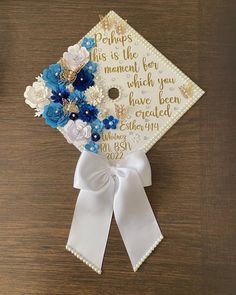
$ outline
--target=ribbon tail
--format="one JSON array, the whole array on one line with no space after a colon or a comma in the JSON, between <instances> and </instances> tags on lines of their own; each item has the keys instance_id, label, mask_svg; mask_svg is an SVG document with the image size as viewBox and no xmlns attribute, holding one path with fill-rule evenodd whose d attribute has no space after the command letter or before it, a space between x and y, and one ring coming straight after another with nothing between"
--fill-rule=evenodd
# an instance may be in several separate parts
<instances>
[{"instance_id":1,"label":"ribbon tail","mask_svg":"<svg viewBox=\"0 0 236 295\"><path fill-rule=\"evenodd\" d=\"M101 274L103 258L108 237L113 211L114 182L110 180L101 188L97 191L81 190L77 200L69 236L66 249L73 253L77 257L98 273Z\"/></svg>"},{"instance_id":2,"label":"ribbon tail","mask_svg":"<svg viewBox=\"0 0 236 295\"><path fill-rule=\"evenodd\" d=\"M157 222L140 179L136 172L130 170L126 176L127 177L118 176L118 182L114 200L114 215L120 232L129 256L134 271L136 271L159 243L163 238L163 237Z\"/></svg>"}]
</instances>

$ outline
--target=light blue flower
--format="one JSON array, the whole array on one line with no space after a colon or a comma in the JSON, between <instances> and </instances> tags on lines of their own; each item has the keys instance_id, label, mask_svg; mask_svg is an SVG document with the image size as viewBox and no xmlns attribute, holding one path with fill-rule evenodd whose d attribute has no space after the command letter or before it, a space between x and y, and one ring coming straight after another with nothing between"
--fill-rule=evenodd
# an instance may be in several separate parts
<instances>
[{"instance_id":1,"label":"light blue flower","mask_svg":"<svg viewBox=\"0 0 236 295\"><path fill-rule=\"evenodd\" d=\"M99 144L98 144L93 141L91 141L85 145L85 149L89 151L94 153L98 153L99 148Z\"/></svg>"},{"instance_id":2,"label":"light blue flower","mask_svg":"<svg viewBox=\"0 0 236 295\"><path fill-rule=\"evenodd\" d=\"M63 107L60 103L56 103L52 102L50 104L45 106L44 109L42 116L45 118L46 124L47 124L53 128L62 127L66 125L69 120L69 114L65 115L64 112Z\"/></svg>"},{"instance_id":3,"label":"light blue flower","mask_svg":"<svg viewBox=\"0 0 236 295\"><path fill-rule=\"evenodd\" d=\"M96 44L94 38L88 38L84 37L82 41L81 46L86 48L87 50L91 50L92 48L96 46Z\"/></svg>"},{"instance_id":4,"label":"light blue flower","mask_svg":"<svg viewBox=\"0 0 236 295\"><path fill-rule=\"evenodd\" d=\"M104 128L104 126L103 122L98 119L97 119L91 123L92 131L94 133L101 133Z\"/></svg>"},{"instance_id":5,"label":"light blue flower","mask_svg":"<svg viewBox=\"0 0 236 295\"><path fill-rule=\"evenodd\" d=\"M95 63L91 61L90 61L84 66L84 70L85 69L91 73L95 73L97 70L97 63Z\"/></svg>"},{"instance_id":6,"label":"light blue flower","mask_svg":"<svg viewBox=\"0 0 236 295\"><path fill-rule=\"evenodd\" d=\"M79 107L83 104L86 103L86 97L83 91L75 90L74 92L70 93L70 96L69 94L68 100L75 102L76 102L76 103Z\"/></svg>"},{"instance_id":7,"label":"light blue flower","mask_svg":"<svg viewBox=\"0 0 236 295\"><path fill-rule=\"evenodd\" d=\"M62 70L61 65L57 63L55 64L51 64L48 68L43 70L43 72L42 77L44 81L45 81L47 86L51 89L57 92L59 89L59 84L63 83L60 79L60 74Z\"/></svg>"}]
</instances>

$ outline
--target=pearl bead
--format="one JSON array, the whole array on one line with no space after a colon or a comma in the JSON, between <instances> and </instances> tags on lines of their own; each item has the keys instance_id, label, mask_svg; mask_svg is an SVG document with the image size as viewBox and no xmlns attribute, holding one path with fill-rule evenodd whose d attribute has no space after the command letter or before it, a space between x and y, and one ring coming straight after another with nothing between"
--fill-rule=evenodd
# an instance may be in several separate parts
<instances>
[{"instance_id":1,"label":"pearl bead","mask_svg":"<svg viewBox=\"0 0 236 295\"><path fill-rule=\"evenodd\" d=\"M110 126L114 124L113 123L111 120L109 123Z\"/></svg>"}]
</instances>

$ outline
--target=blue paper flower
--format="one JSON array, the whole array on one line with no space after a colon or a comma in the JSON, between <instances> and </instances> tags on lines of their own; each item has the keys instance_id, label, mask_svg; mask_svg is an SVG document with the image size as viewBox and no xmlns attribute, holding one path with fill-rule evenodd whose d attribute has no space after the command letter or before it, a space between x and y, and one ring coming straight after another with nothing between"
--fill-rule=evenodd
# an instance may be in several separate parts
<instances>
[{"instance_id":1,"label":"blue paper flower","mask_svg":"<svg viewBox=\"0 0 236 295\"><path fill-rule=\"evenodd\" d=\"M56 103L60 103L63 104L63 99L67 99L69 97L70 93L68 89L66 88L64 84L59 84L58 87L57 91L52 90L52 93L51 100Z\"/></svg>"},{"instance_id":2,"label":"blue paper flower","mask_svg":"<svg viewBox=\"0 0 236 295\"><path fill-rule=\"evenodd\" d=\"M74 88L80 91L84 91L91 86L93 86L95 84L93 80L94 79L94 75L90 72L88 70L82 69L77 75L76 79L73 83Z\"/></svg>"},{"instance_id":3,"label":"blue paper flower","mask_svg":"<svg viewBox=\"0 0 236 295\"><path fill-rule=\"evenodd\" d=\"M116 129L117 125L119 121L119 120L115 118L111 115L112 116L110 116L107 118L103 120L103 124L104 123L106 129Z\"/></svg>"},{"instance_id":4,"label":"blue paper flower","mask_svg":"<svg viewBox=\"0 0 236 295\"><path fill-rule=\"evenodd\" d=\"M69 118L74 121L76 121L78 118L78 113L72 112L71 114L70 112Z\"/></svg>"},{"instance_id":5,"label":"blue paper flower","mask_svg":"<svg viewBox=\"0 0 236 295\"><path fill-rule=\"evenodd\" d=\"M87 50L91 50L92 48L96 46L96 44L94 38L88 38L84 37L82 41L81 46L86 48Z\"/></svg>"},{"instance_id":6,"label":"blue paper flower","mask_svg":"<svg viewBox=\"0 0 236 295\"><path fill-rule=\"evenodd\" d=\"M97 119L91 123L92 131L94 133L101 133L104 127L104 126L103 122L98 119Z\"/></svg>"},{"instance_id":7,"label":"blue paper flower","mask_svg":"<svg viewBox=\"0 0 236 295\"><path fill-rule=\"evenodd\" d=\"M91 152L96 153L98 152L99 148L99 144L98 144L93 141L91 141L85 145L85 149Z\"/></svg>"},{"instance_id":8,"label":"blue paper flower","mask_svg":"<svg viewBox=\"0 0 236 295\"><path fill-rule=\"evenodd\" d=\"M95 120L97 118L98 110L95 106L88 104L82 104L79 112L79 119L81 119L83 121L87 122L91 122Z\"/></svg>"},{"instance_id":9,"label":"blue paper flower","mask_svg":"<svg viewBox=\"0 0 236 295\"><path fill-rule=\"evenodd\" d=\"M69 120L69 115L65 115L63 110L63 106L59 103L57 103L51 102L50 104L45 106L44 109L42 116L45 118L46 124L47 124L53 128L62 127L66 125Z\"/></svg>"},{"instance_id":10,"label":"blue paper flower","mask_svg":"<svg viewBox=\"0 0 236 295\"><path fill-rule=\"evenodd\" d=\"M83 92L76 90L74 92L70 93L69 98L68 96L68 100L75 102L76 102L76 103L79 107L83 104L86 103L86 97L84 93L85 92Z\"/></svg>"},{"instance_id":11,"label":"blue paper flower","mask_svg":"<svg viewBox=\"0 0 236 295\"><path fill-rule=\"evenodd\" d=\"M95 63L91 61L89 61L89 63L88 61L84 67L84 69L90 72L91 73L95 73L97 70L97 63Z\"/></svg>"},{"instance_id":12,"label":"blue paper flower","mask_svg":"<svg viewBox=\"0 0 236 295\"><path fill-rule=\"evenodd\" d=\"M57 64L51 64L48 68L43 70L43 72L42 77L44 81L45 81L47 86L51 89L55 91L58 91L59 85L63 83L60 79L60 75L61 71L62 70L61 65L56 63Z\"/></svg>"},{"instance_id":13,"label":"blue paper flower","mask_svg":"<svg viewBox=\"0 0 236 295\"><path fill-rule=\"evenodd\" d=\"M91 136L92 141L96 142L100 140L100 134L98 133L92 133Z\"/></svg>"}]
</instances>

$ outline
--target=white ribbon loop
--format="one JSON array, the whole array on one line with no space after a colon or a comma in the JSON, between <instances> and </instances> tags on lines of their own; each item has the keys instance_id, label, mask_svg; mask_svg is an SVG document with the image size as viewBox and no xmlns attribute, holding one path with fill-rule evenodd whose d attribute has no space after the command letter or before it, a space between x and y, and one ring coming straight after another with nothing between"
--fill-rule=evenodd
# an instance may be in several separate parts
<instances>
[{"instance_id":1,"label":"white ribbon loop","mask_svg":"<svg viewBox=\"0 0 236 295\"><path fill-rule=\"evenodd\" d=\"M113 210L116 221L123 240L132 264L134 271L136 271L142 263L163 238L143 187L151 185L151 170L149 162L144 152L140 151L135 152L128 155L114 166L105 158L105 157L84 151L81 155L76 168L74 180L74 187L81 190L77 202L72 223L68 241L66 248L100 274L101 272L102 263L108 236Z\"/></svg>"}]
</instances>

